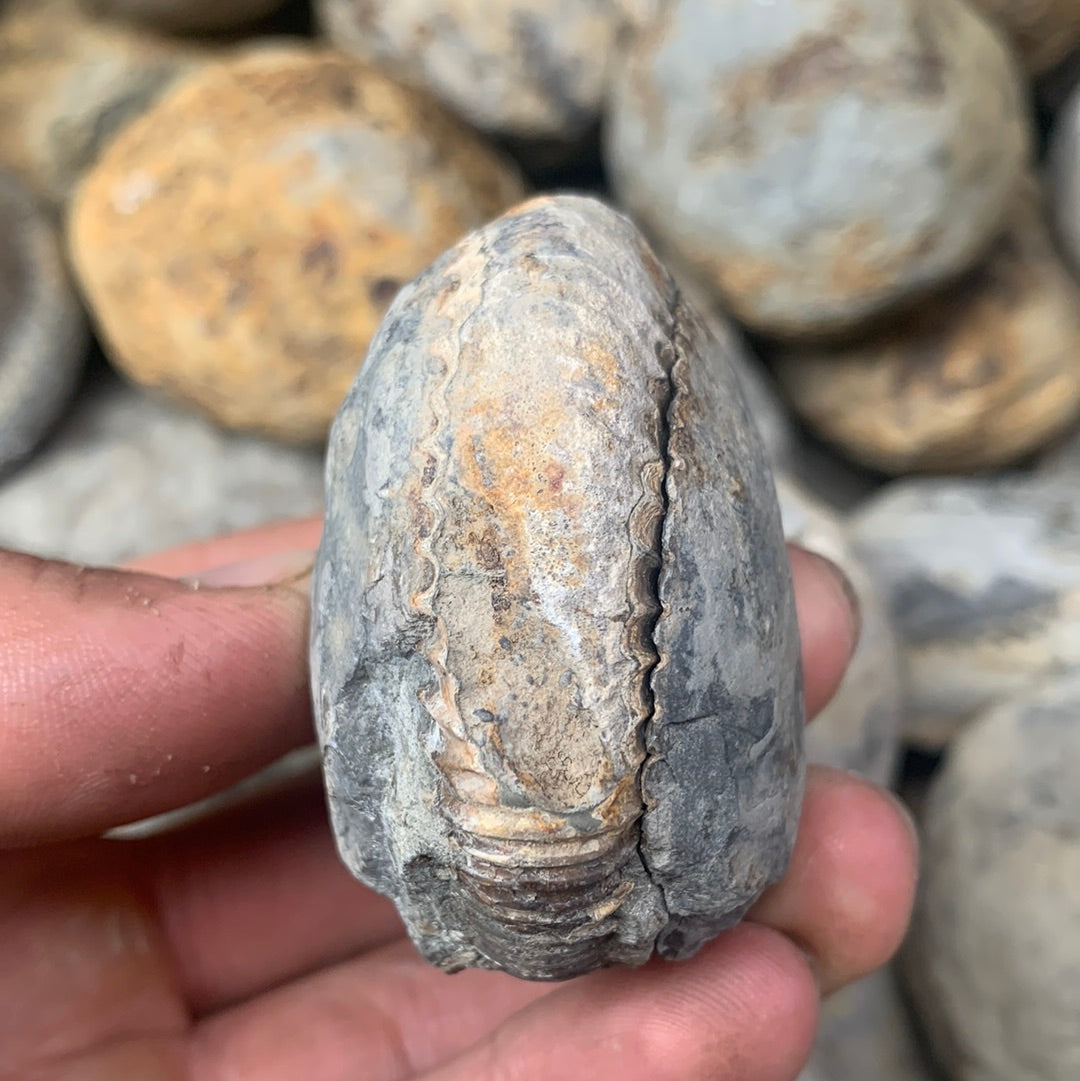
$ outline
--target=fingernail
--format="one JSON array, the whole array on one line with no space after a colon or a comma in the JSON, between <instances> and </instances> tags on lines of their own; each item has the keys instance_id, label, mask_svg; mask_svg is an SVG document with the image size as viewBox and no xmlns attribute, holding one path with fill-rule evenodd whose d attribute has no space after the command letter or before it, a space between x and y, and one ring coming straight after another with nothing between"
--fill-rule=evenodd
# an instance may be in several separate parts
<instances>
[{"instance_id":1,"label":"fingernail","mask_svg":"<svg viewBox=\"0 0 1080 1081\"><path fill-rule=\"evenodd\" d=\"M851 580L838 564L817 552L811 552L812 557L818 561L828 572L831 579L838 588L842 601L851 613L851 639L849 656L853 655L860 641L862 630L862 618L860 598Z\"/></svg>"},{"instance_id":2,"label":"fingernail","mask_svg":"<svg viewBox=\"0 0 1080 1081\"><path fill-rule=\"evenodd\" d=\"M286 585L302 588L313 567L315 553L310 550L294 550L274 553L213 568L192 576L186 576L180 580L194 589L250 587L274 585Z\"/></svg>"}]
</instances>

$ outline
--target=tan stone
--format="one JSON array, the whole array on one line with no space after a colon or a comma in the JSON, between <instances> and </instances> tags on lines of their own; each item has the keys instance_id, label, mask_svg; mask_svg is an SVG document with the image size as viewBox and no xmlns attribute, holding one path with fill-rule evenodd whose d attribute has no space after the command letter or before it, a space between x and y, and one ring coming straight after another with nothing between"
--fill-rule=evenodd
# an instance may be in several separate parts
<instances>
[{"instance_id":1,"label":"tan stone","mask_svg":"<svg viewBox=\"0 0 1080 1081\"><path fill-rule=\"evenodd\" d=\"M1080 43L1080 5L1074 0L972 0L972 6L979 10L1005 33L1026 70L1034 75L1046 72L1060 61Z\"/></svg>"},{"instance_id":2,"label":"tan stone","mask_svg":"<svg viewBox=\"0 0 1080 1081\"><path fill-rule=\"evenodd\" d=\"M1080 413L1080 291L1059 258L1049 238L1040 197L1034 185L1027 185L1015 204L1009 228L998 238L987 260L967 276L858 343L843 348L790 351L777 358L776 372L792 406L812 428L855 460L890 473L986 470L1010 463L1048 443Z\"/></svg>"},{"instance_id":3,"label":"tan stone","mask_svg":"<svg viewBox=\"0 0 1080 1081\"><path fill-rule=\"evenodd\" d=\"M178 75L194 70L207 56L206 48L165 38L123 25L93 21L80 12L72 0L16 0L0 9L0 160L41 198L55 207L62 205L82 173L94 162L110 139L129 121L146 109Z\"/></svg>"},{"instance_id":4,"label":"tan stone","mask_svg":"<svg viewBox=\"0 0 1080 1081\"><path fill-rule=\"evenodd\" d=\"M321 440L363 358L369 342L395 292L458 238L521 197L517 175L470 131L425 96L405 89L359 61L335 53L284 47L208 66L173 91L117 139L75 196L69 220L69 243L74 264L113 361L138 382L164 389L227 426L299 441Z\"/></svg>"}]
</instances>

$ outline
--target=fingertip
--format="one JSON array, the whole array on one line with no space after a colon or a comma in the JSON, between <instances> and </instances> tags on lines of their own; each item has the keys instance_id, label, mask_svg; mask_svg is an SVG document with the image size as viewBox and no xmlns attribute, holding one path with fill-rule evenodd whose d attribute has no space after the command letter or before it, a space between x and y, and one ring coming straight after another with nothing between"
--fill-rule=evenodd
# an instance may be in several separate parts
<instances>
[{"instance_id":1,"label":"fingertip","mask_svg":"<svg viewBox=\"0 0 1080 1081\"><path fill-rule=\"evenodd\" d=\"M830 993L882 966L896 953L906 930L914 900L918 869L918 839L912 820L893 795L848 771L816 766L808 772L806 795L797 840L787 875L757 902L749 918L785 933L812 956L823 993Z\"/></svg>"},{"instance_id":2,"label":"fingertip","mask_svg":"<svg viewBox=\"0 0 1080 1081\"><path fill-rule=\"evenodd\" d=\"M829 702L842 680L858 641L861 628L858 598L853 587L839 567L824 557L790 544L788 550L794 588L802 652L807 716L811 719Z\"/></svg>"}]
</instances>

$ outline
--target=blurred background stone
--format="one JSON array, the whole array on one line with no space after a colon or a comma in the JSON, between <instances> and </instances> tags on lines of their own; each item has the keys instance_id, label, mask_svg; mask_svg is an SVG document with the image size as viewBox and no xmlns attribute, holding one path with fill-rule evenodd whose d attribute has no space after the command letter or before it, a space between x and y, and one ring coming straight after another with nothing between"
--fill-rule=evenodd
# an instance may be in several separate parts
<instances>
[{"instance_id":1,"label":"blurred background stone","mask_svg":"<svg viewBox=\"0 0 1080 1081\"><path fill-rule=\"evenodd\" d=\"M598 123L614 60L636 28L646 22L659 6L660 0L453 0L314 0L320 21L331 42L353 55L382 64L391 73L414 85L426 88L466 120L485 131L528 140L541 140L572 145Z\"/></svg>"},{"instance_id":2,"label":"blurred background stone","mask_svg":"<svg viewBox=\"0 0 1080 1081\"><path fill-rule=\"evenodd\" d=\"M822 1004L819 1032L810 1061L797 1081L935 1081L918 1041L912 1020L902 1000L891 969L883 969L835 993Z\"/></svg>"},{"instance_id":3,"label":"blurred background stone","mask_svg":"<svg viewBox=\"0 0 1080 1081\"><path fill-rule=\"evenodd\" d=\"M212 32L239 28L267 16L283 5L284 0L81 0L83 8L92 15L127 20L167 32L182 33Z\"/></svg>"},{"instance_id":4,"label":"blurred background stone","mask_svg":"<svg viewBox=\"0 0 1080 1081\"><path fill-rule=\"evenodd\" d=\"M279 520L321 513L323 492L322 455L318 451L282 446L249 436L227 433L199 417L158 402L107 371L98 371L65 425L28 465L0 484L0 545L78 562L108 564L123 562L142 554Z\"/></svg>"},{"instance_id":5,"label":"blurred background stone","mask_svg":"<svg viewBox=\"0 0 1080 1081\"><path fill-rule=\"evenodd\" d=\"M1073 88L1055 119L1050 139L1047 171L1053 222L1061 248L1075 270L1080 271L1080 83Z\"/></svg>"},{"instance_id":6,"label":"blurred background stone","mask_svg":"<svg viewBox=\"0 0 1080 1081\"><path fill-rule=\"evenodd\" d=\"M0 11L0 163L14 171L41 198L57 209L63 206L77 180L127 122L143 112L179 75L195 70L211 55L208 46L171 40L125 25L90 19L78 8L75 0L11 0Z\"/></svg>"},{"instance_id":7,"label":"blurred background stone","mask_svg":"<svg viewBox=\"0 0 1080 1081\"><path fill-rule=\"evenodd\" d=\"M959 0L772 0L671 0L658 22L637 37L614 89L606 140L615 193L647 227L688 260L723 294L735 315L759 331L788 336L844 332L967 269L988 247L1005 218L1012 193L1029 157L1031 124L1016 66L997 33Z\"/></svg>"},{"instance_id":8,"label":"blurred background stone","mask_svg":"<svg viewBox=\"0 0 1080 1081\"><path fill-rule=\"evenodd\" d=\"M1080 5L1074 0L972 0L973 6L1006 35L1026 70L1032 74L1040 74L1054 67L1080 43Z\"/></svg>"},{"instance_id":9,"label":"blurred background stone","mask_svg":"<svg viewBox=\"0 0 1080 1081\"><path fill-rule=\"evenodd\" d=\"M296 47L255 51L200 70L124 131L85 179L71 207L69 237L73 262L112 361L138 382L164 390L231 428L297 441L320 441L363 360L369 342L395 292L460 236L521 197L523 190L514 172L469 130L425 96L399 86L363 63L338 54Z\"/></svg>"},{"instance_id":10,"label":"blurred background stone","mask_svg":"<svg viewBox=\"0 0 1080 1081\"><path fill-rule=\"evenodd\" d=\"M1056 254L1045 223L1041 191L1029 181L1016 198L1010 223L979 267L854 344L837 348L795 349L778 354L774 368L790 404L808 424L857 462L892 473L986 470L1010 463L1050 442L1080 415L1080 288Z\"/></svg>"},{"instance_id":11,"label":"blurred background stone","mask_svg":"<svg viewBox=\"0 0 1080 1081\"><path fill-rule=\"evenodd\" d=\"M841 520L791 480L779 475L776 481L786 539L829 559L844 572L858 597L862 622L860 638L845 675L834 697L807 729L806 746L809 761L852 770L880 784L891 784L898 764L904 696L897 643L875 581L851 550Z\"/></svg>"},{"instance_id":12,"label":"blurred background stone","mask_svg":"<svg viewBox=\"0 0 1080 1081\"><path fill-rule=\"evenodd\" d=\"M67 275L59 240L50 221L43 215L30 195L13 175L0 170L0 476L25 459L54 424L76 389L89 339L84 313Z\"/></svg>"},{"instance_id":13,"label":"blurred background stone","mask_svg":"<svg viewBox=\"0 0 1080 1081\"><path fill-rule=\"evenodd\" d=\"M904 957L904 971L921 1016L950 1081L1066 1081L1080 1075L1080 806L1080 672L1058 681L1048 680L1031 697L1003 702L962 734L950 750L946 764L933 783L923 812L921 885L915 920Z\"/></svg>"},{"instance_id":14,"label":"blurred background stone","mask_svg":"<svg viewBox=\"0 0 1080 1081\"><path fill-rule=\"evenodd\" d=\"M1040 484L1025 475L983 479L946 478L897 481L866 502L850 519L851 543L883 594L903 651L908 699L904 733L909 741L925 747L943 747L968 720L994 703L1024 691L1056 673L1080 668L1080 501L1076 484Z\"/></svg>"}]
</instances>

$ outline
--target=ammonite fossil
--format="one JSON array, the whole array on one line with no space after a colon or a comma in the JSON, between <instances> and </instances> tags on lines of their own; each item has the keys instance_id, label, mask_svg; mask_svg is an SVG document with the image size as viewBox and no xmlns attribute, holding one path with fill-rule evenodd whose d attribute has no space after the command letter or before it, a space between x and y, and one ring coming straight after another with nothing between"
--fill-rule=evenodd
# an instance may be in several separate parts
<instances>
[{"instance_id":1,"label":"ammonite fossil","mask_svg":"<svg viewBox=\"0 0 1080 1081\"><path fill-rule=\"evenodd\" d=\"M358 878L394 899L419 950L441 968L495 967L529 979L563 979L602 965L689 956L718 931L736 922L765 887L783 874L792 848L802 789L802 694L794 604L777 503L760 441L726 358L628 220L591 198L558 195L526 202L449 250L396 297L333 427L328 465L326 524L313 584L313 682L331 813L341 855Z\"/></svg>"}]
</instances>

